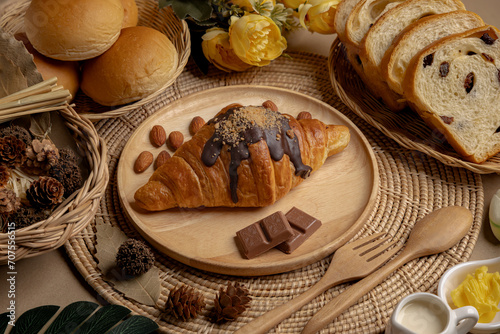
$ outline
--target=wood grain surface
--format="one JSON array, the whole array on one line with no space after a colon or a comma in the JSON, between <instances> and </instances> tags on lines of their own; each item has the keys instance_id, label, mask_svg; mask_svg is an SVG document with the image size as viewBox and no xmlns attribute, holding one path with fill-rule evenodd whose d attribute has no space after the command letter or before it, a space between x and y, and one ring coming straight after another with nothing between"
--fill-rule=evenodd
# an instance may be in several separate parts
<instances>
[{"instance_id":1,"label":"wood grain surface","mask_svg":"<svg viewBox=\"0 0 500 334\"><path fill-rule=\"evenodd\" d=\"M120 199L124 210L142 236L161 252L181 262L196 268L222 274L247 276L275 274L300 268L316 261L331 253L354 236L366 221L374 206L378 188L379 177L375 157L367 140L351 121L329 105L299 93L277 88L260 86L232 86L207 90L184 97L164 107L141 124L127 142L119 161L117 180ZM243 105L258 105L267 100L275 102L281 112L295 116L302 111L309 111L313 116L328 124L342 124L350 127L351 141L344 151L329 158L321 168L283 198L271 206L263 208L221 208L173 209L160 212L145 212L136 206L133 198L135 191L147 181L153 172L153 165L143 173L137 174L132 170L135 160L141 151L148 150L155 156L167 147L154 148L149 139L149 132L154 125L162 125L168 133L176 130L182 132L187 141L191 136L188 130L190 122L195 116L202 116L206 122L226 105L237 102ZM244 258L238 248L235 238L235 232L278 210L286 212L294 206L321 220L323 225L313 236L290 255L274 249L252 260Z\"/></svg>"}]
</instances>

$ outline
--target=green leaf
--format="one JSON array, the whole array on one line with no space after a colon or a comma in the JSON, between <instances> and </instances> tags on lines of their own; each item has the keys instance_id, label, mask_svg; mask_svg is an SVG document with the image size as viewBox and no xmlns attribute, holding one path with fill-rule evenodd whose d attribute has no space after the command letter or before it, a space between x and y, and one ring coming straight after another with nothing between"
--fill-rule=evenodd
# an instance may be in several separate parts
<instances>
[{"instance_id":1,"label":"green leaf","mask_svg":"<svg viewBox=\"0 0 500 334\"><path fill-rule=\"evenodd\" d=\"M128 308L118 305L106 305L100 309L89 319L75 332L78 334L103 334L111 328L122 319L131 312Z\"/></svg>"},{"instance_id":2,"label":"green leaf","mask_svg":"<svg viewBox=\"0 0 500 334\"><path fill-rule=\"evenodd\" d=\"M184 19L189 16L198 21L204 21L210 18L212 14L212 7L209 0L160 0L159 3L160 8L171 6L174 12L180 19Z\"/></svg>"},{"instance_id":3,"label":"green leaf","mask_svg":"<svg viewBox=\"0 0 500 334\"><path fill-rule=\"evenodd\" d=\"M152 320L148 318L140 316L132 316L111 330L106 334L147 334L153 332L159 328L157 324Z\"/></svg>"},{"instance_id":4,"label":"green leaf","mask_svg":"<svg viewBox=\"0 0 500 334\"><path fill-rule=\"evenodd\" d=\"M61 307L52 305L45 305L47 306L42 306L29 310L25 312L19 317L10 333L12 334L18 333L21 334L37 334L42 328L58 310Z\"/></svg>"},{"instance_id":5,"label":"green leaf","mask_svg":"<svg viewBox=\"0 0 500 334\"><path fill-rule=\"evenodd\" d=\"M0 334L4 334L7 327L10 320L9 313L10 312L5 312L7 313L0 314Z\"/></svg>"},{"instance_id":6,"label":"green leaf","mask_svg":"<svg viewBox=\"0 0 500 334\"><path fill-rule=\"evenodd\" d=\"M57 317L44 334L60 334L71 333L75 329L89 316L98 308L98 304L86 301L79 301L66 306L63 310Z\"/></svg>"}]
</instances>

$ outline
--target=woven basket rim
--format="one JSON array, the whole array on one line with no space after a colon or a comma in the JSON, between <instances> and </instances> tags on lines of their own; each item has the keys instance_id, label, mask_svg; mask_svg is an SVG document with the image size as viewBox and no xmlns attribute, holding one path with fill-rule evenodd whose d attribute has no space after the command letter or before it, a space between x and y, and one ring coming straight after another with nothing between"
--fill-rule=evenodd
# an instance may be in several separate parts
<instances>
[{"instance_id":1,"label":"woven basket rim","mask_svg":"<svg viewBox=\"0 0 500 334\"><path fill-rule=\"evenodd\" d=\"M182 72L188 61L191 53L191 40L189 28L185 20L178 19L173 12L171 7L162 8L158 8L158 15L168 16L173 20L161 20L164 24L163 28L167 30L176 36L175 40L170 39L176 47L178 55L178 63L176 68L169 80L157 90L149 95L139 100L129 104L118 106L114 109L102 112L91 112L93 106L97 107L102 107L87 97L79 90L75 100L77 104L75 108L81 116L96 122L103 119L120 117L153 101L175 82L177 78ZM8 5L2 17L0 17L0 28L5 27L6 24L11 24L15 20L19 21L24 18L24 14L31 0L15 1ZM136 0L140 16L142 10L146 11L146 6L158 6L157 1L145 0ZM84 104L79 101L80 96L84 99L86 104L90 104L86 110L82 110L81 106ZM14 34L18 31L12 31Z\"/></svg>"},{"instance_id":2,"label":"woven basket rim","mask_svg":"<svg viewBox=\"0 0 500 334\"><path fill-rule=\"evenodd\" d=\"M338 37L337 37L332 44L329 55L328 62L331 83L336 93L340 98L344 104L348 106L354 113L405 148L419 151L432 157L449 166L464 168L476 173L481 174L500 173L500 153L481 164L470 162L463 159L450 147L449 150L442 151L435 149L431 143L429 144L426 137L422 136L415 137L415 133L410 133L406 131L404 118L398 119L398 114L385 110L378 104L370 102L377 100L367 89L363 90L364 96L369 96L369 99L365 100L363 104L356 100L356 96L359 96L360 89L354 89L354 85L363 85L362 81L344 56L344 51L343 46ZM339 79L349 82L355 82L350 86L342 85ZM394 122L401 125L396 131L394 128ZM391 114L390 120L381 115L385 112L385 115ZM427 128L427 126L423 121L419 121L420 125ZM342 71L335 71L336 68L342 68Z\"/></svg>"},{"instance_id":3,"label":"woven basket rim","mask_svg":"<svg viewBox=\"0 0 500 334\"><path fill-rule=\"evenodd\" d=\"M89 168L89 174L82 187L67 198L63 203L59 204L49 217L30 226L16 230L16 261L25 258L36 256L53 250L62 246L67 240L81 232L93 219L98 209L100 201L104 195L109 179L107 148L106 143L99 136L93 124L90 120L81 117L69 104L61 106L59 112L66 122L66 126L70 128L77 138L77 142L85 155ZM8 263L8 233L0 233L0 265Z\"/></svg>"}]
</instances>

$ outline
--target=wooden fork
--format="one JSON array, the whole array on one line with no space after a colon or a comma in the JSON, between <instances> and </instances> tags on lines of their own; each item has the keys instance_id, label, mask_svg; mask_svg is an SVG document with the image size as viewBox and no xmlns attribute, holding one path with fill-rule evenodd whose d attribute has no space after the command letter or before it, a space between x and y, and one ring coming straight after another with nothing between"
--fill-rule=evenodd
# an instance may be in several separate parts
<instances>
[{"instance_id":1,"label":"wooden fork","mask_svg":"<svg viewBox=\"0 0 500 334\"><path fill-rule=\"evenodd\" d=\"M266 333L271 329L314 298L329 289L339 284L365 277L376 270L386 262L401 249L402 245L396 246L389 250L396 242L384 243L390 239L390 235L380 239L383 233L378 233L368 237L360 239L345 245L338 249L334 254L328 269L323 277L313 286L308 290L299 296L285 303L255 319L235 332L239 334L247 333L251 334Z\"/></svg>"}]
</instances>

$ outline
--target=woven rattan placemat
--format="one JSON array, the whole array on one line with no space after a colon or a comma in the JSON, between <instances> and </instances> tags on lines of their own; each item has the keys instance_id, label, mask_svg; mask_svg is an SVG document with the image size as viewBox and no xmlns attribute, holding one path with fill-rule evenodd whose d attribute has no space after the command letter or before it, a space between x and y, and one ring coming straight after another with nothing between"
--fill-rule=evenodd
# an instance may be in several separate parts
<instances>
[{"instance_id":1,"label":"woven rattan placemat","mask_svg":"<svg viewBox=\"0 0 500 334\"><path fill-rule=\"evenodd\" d=\"M398 144L367 124L343 105L333 91L329 78L326 58L308 53L290 52L291 58L282 57L266 67L252 69L242 73L223 73L212 68L205 76L190 62L177 81L154 101L122 117L97 122L96 129L109 145L110 183L98 213L108 223L118 226L130 236L140 238L122 212L116 186L116 171L121 152L128 138L142 121L166 104L189 94L214 87L242 84L268 85L297 91L318 99L331 105L349 117L363 132L371 144L376 156L380 174L380 187L377 199L377 205L366 224L354 238L358 238L374 231L385 231L397 238L407 238L415 221L435 209L446 206L459 205L470 209L474 217L474 223L467 236L458 244L447 252L437 255L414 260L398 270L329 325L327 332L344 333L382 333L394 307L401 298L416 291L426 291L435 292L440 276L451 266L469 259L480 231L484 202L484 194L480 176L465 169L449 167L421 153L401 148ZM322 277L330 262L330 256L297 271L262 277L237 277L214 274L189 267L157 253L156 265L161 271L163 290L159 303L160 307L164 305L170 289L181 283L194 287L206 296L207 308L194 320L181 322L169 317L162 319L159 308L148 307L126 298L105 282L96 264L93 223L80 235L71 239L65 246L72 261L85 279L101 296L111 303L124 305L137 313L155 319L164 333L230 333L256 317L308 289ZM235 321L219 325L212 324L208 318L213 299L221 286L226 285L228 281L243 283L249 289L252 300L251 308L247 310ZM325 304L348 286L344 284L331 289L318 297L280 324L271 332L288 333L300 332L305 323Z\"/></svg>"}]
</instances>

